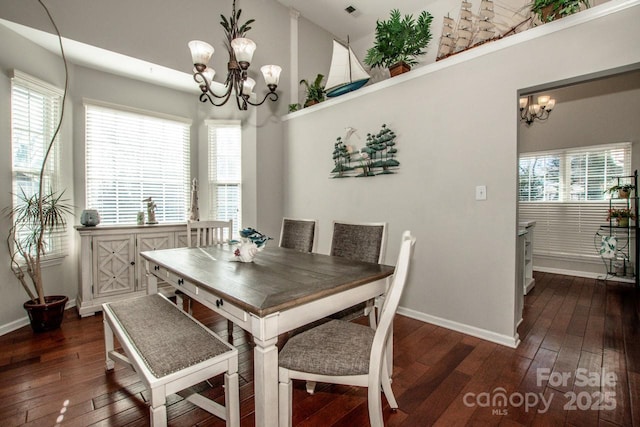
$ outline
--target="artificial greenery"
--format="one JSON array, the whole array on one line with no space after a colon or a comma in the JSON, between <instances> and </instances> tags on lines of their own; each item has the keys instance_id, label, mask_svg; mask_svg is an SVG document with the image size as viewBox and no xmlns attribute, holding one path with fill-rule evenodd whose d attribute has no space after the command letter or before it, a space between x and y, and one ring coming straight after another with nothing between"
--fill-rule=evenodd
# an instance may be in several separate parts
<instances>
[{"instance_id":1,"label":"artificial greenery","mask_svg":"<svg viewBox=\"0 0 640 427\"><path fill-rule=\"evenodd\" d=\"M389 67L399 62L403 62L414 66L417 62L416 57L426 54L426 47L432 38L430 26L434 16L425 11L421 12L416 21L411 14L403 17L398 9L392 9L388 21L377 21L374 46L368 50L364 62L371 67Z\"/></svg>"},{"instance_id":2,"label":"artificial greenery","mask_svg":"<svg viewBox=\"0 0 640 427\"><path fill-rule=\"evenodd\" d=\"M304 103L304 108L314 104L319 103L325 100L325 96L324 85L322 85L322 81L325 76L321 74L318 74L313 82L309 83L305 78L300 81L300 85L305 85L306 99Z\"/></svg>"},{"instance_id":3,"label":"artificial greenery","mask_svg":"<svg viewBox=\"0 0 640 427\"><path fill-rule=\"evenodd\" d=\"M623 208L617 209L618 208L613 208L609 210L607 221L613 218L626 218L635 219L635 215L631 209L627 208Z\"/></svg>"},{"instance_id":4,"label":"artificial greenery","mask_svg":"<svg viewBox=\"0 0 640 427\"><path fill-rule=\"evenodd\" d=\"M224 30L225 31L226 39L225 41L227 49L231 52L234 50L231 47L231 41L237 38L241 38L245 37L246 33L251 29L250 25L256 20L254 19L250 19L242 25L236 25L239 21L241 14L242 10L238 9L235 15L231 15L228 20L224 15L220 15L221 19L220 23ZM235 12L235 0L232 7Z\"/></svg>"},{"instance_id":5,"label":"artificial greenery","mask_svg":"<svg viewBox=\"0 0 640 427\"><path fill-rule=\"evenodd\" d=\"M297 111L301 108L301 105L298 103L293 103L288 105L288 112L291 113Z\"/></svg>"},{"instance_id":6,"label":"artificial greenery","mask_svg":"<svg viewBox=\"0 0 640 427\"><path fill-rule=\"evenodd\" d=\"M619 184L611 187L604 192L604 193L608 193L607 192L612 194L618 191L625 192L623 193L628 193L635 189L635 186L632 184Z\"/></svg>"},{"instance_id":7,"label":"artificial greenery","mask_svg":"<svg viewBox=\"0 0 640 427\"><path fill-rule=\"evenodd\" d=\"M530 9L542 22L549 22L579 12L583 4L588 9L590 6L589 0L533 0Z\"/></svg>"}]
</instances>

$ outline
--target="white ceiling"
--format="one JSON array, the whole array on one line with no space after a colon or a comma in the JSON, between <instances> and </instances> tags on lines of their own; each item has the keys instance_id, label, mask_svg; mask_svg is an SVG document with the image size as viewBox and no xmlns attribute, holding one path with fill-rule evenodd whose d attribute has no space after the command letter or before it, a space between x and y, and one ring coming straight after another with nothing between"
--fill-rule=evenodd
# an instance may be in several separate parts
<instances>
[{"instance_id":1,"label":"white ceiling","mask_svg":"<svg viewBox=\"0 0 640 427\"><path fill-rule=\"evenodd\" d=\"M341 39L346 40L348 35L351 40L357 40L374 32L377 19L387 20L391 9L399 9L402 14L411 14L415 16L437 0L398 0L391 2L387 0L277 0L282 4L298 11L300 15ZM352 6L357 10L351 14L345 11L348 6Z\"/></svg>"}]
</instances>

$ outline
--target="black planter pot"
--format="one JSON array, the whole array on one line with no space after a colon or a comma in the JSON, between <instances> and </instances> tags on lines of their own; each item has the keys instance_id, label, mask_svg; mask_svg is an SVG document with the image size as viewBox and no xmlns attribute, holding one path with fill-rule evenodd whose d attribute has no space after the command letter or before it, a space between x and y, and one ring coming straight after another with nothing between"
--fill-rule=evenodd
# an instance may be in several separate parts
<instances>
[{"instance_id":1,"label":"black planter pot","mask_svg":"<svg viewBox=\"0 0 640 427\"><path fill-rule=\"evenodd\" d=\"M45 304L41 304L36 300L30 300L24 303L23 306L28 314L33 331L37 333L54 330L59 328L62 322L66 303L68 302L68 296L55 295L53 296L45 296Z\"/></svg>"}]
</instances>

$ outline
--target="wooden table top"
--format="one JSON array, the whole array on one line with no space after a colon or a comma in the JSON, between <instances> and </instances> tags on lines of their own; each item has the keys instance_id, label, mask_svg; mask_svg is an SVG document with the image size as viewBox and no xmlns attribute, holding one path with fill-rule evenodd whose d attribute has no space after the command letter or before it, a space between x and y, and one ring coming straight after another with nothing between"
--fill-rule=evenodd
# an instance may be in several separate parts
<instances>
[{"instance_id":1,"label":"wooden table top","mask_svg":"<svg viewBox=\"0 0 640 427\"><path fill-rule=\"evenodd\" d=\"M198 286L211 289L214 293L243 309L262 317L272 313L284 310L390 276L395 268L391 266L355 261L333 256L304 253L289 249L268 246L256 256L253 262L247 263L231 261L233 248L226 245L201 248L179 248L142 252L140 256L163 267L184 279Z\"/></svg>"}]
</instances>

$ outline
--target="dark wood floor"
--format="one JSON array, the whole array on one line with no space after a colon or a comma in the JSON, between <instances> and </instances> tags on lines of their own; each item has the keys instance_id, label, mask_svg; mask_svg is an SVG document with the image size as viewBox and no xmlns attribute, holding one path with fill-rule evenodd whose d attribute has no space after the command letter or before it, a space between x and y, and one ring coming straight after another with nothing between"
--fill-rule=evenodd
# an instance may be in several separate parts
<instances>
[{"instance_id":1,"label":"dark wood floor","mask_svg":"<svg viewBox=\"0 0 640 427\"><path fill-rule=\"evenodd\" d=\"M536 275L536 287L525 299L524 320L519 329L522 343L516 350L398 315L394 326L395 348L393 387L401 409L393 414L385 404L384 414L386 426L523 425L640 426L640 343L639 298L633 287L581 278L541 273ZM69 309L60 330L35 336L28 327L0 337L0 425L5 427L23 425L46 426L142 426L148 424L148 410L144 402L148 396L132 370L118 366L113 373L104 373L102 315L80 319ZM319 385L315 396L307 395L301 382L294 386L294 426L367 426L366 390L347 386ZM237 329L234 335L240 354L242 426L254 426L252 351L243 332ZM168 414L170 426L222 426L222 422L175 395L169 401ZM226 322L203 308L196 307L196 316L216 331L225 334ZM204 392L214 396L221 396L220 380L212 378L211 385L203 385ZM500 397L506 397L508 403L503 406Z\"/></svg>"}]
</instances>

